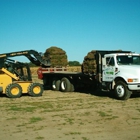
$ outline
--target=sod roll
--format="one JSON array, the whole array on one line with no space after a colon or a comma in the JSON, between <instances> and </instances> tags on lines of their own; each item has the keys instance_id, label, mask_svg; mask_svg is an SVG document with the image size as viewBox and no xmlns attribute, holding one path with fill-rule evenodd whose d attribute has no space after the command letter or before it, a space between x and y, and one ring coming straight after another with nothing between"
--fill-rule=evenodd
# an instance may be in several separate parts
<instances>
[{"instance_id":1,"label":"sod roll","mask_svg":"<svg viewBox=\"0 0 140 140\"><path fill-rule=\"evenodd\" d=\"M51 47L47 49L46 50L44 54L44 56L45 58L50 60L51 64L51 67L58 67L67 66L68 64L67 56L66 52L62 49L58 47L54 46Z\"/></svg>"}]
</instances>

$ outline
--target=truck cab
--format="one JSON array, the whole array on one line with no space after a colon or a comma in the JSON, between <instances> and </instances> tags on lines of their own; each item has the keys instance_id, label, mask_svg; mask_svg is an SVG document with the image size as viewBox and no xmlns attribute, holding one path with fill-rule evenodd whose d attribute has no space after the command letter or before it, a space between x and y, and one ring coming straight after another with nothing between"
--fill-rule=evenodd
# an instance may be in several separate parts
<instances>
[{"instance_id":1,"label":"truck cab","mask_svg":"<svg viewBox=\"0 0 140 140\"><path fill-rule=\"evenodd\" d=\"M115 53L113 54L105 54L103 58L102 59L102 84L106 86L110 90L112 90L113 89L117 98L120 99L126 100L127 99L131 96L132 93L136 92L140 92L140 54L130 53Z\"/></svg>"}]
</instances>

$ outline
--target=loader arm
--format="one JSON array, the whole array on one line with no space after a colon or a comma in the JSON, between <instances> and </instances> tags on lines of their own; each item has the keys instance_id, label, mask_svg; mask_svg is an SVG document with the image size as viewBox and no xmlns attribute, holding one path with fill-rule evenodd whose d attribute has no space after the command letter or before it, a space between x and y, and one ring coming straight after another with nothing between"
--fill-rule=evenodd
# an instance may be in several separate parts
<instances>
[{"instance_id":1,"label":"loader arm","mask_svg":"<svg viewBox=\"0 0 140 140\"><path fill-rule=\"evenodd\" d=\"M41 66L46 67L50 66L50 60L43 59L43 58L40 53L34 50L26 50L24 51L11 52L9 53L0 54L0 58L2 62L3 60L8 58L11 57L20 56L24 56L28 58L31 62L37 66Z\"/></svg>"}]
</instances>

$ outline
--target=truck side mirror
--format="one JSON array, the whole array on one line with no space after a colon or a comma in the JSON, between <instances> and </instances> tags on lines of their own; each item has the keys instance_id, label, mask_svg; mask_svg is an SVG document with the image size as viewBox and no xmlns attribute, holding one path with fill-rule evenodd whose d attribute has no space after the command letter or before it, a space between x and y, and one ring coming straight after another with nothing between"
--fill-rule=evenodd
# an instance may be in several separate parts
<instances>
[{"instance_id":1,"label":"truck side mirror","mask_svg":"<svg viewBox=\"0 0 140 140\"><path fill-rule=\"evenodd\" d=\"M106 64L106 58L102 58L102 65L105 66Z\"/></svg>"}]
</instances>

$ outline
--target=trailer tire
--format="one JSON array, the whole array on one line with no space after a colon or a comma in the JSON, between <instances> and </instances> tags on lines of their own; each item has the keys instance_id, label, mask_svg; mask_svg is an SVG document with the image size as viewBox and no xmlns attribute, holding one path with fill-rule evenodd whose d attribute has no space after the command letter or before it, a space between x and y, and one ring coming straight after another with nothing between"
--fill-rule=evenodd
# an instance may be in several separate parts
<instances>
[{"instance_id":1,"label":"trailer tire","mask_svg":"<svg viewBox=\"0 0 140 140\"><path fill-rule=\"evenodd\" d=\"M60 85L61 87L61 91L64 92L70 92L71 90L71 84L69 80L70 79L68 79L64 77L64 78L61 79L61 84Z\"/></svg>"},{"instance_id":2,"label":"trailer tire","mask_svg":"<svg viewBox=\"0 0 140 140\"><path fill-rule=\"evenodd\" d=\"M60 89L60 82L62 81L55 79L52 81L52 89L55 91L59 91Z\"/></svg>"},{"instance_id":3,"label":"trailer tire","mask_svg":"<svg viewBox=\"0 0 140 140\"><path fill-rule=\"evenodd\" d=\"M127 85L122 81L118 81L115 86L114 88L115 92L115 95L117 99L121 100L125 100L129 99L132 93L127 87Z\"/></svg>"},{"instance_id":4,"label":"trailer tire","mask_svg":"<svg viewBox=\"0 0 140 140\"><path fill-rule=\"evenodd\" d=\"M71 84L71 92L74 92L75 90L74 86L75 85Z\"/></svg>"},{"instance_id":5,"label":"trailer tire","mask_svg":"<svg viewBox=\"0 0 140 140\"><path fill-rule=\"evenodd\" d=\"M17 98L21 97L22 93L22 89L20 85L16 83L11 83L13 84L9 84L6 88L6 92L5 90L7 97L12 98Z\"/></svg>"},{"instance_id":6,"label":"trailer tire","mask_svg":"<svg viewBox=\"0 0 140 140\"><path fill-rule=\"evenodd\" d=\"M43 88L42 84L38 83L31 83L28 88L28 93L30 96L37 97L42 96L43 92Z\"/></svg>"}]
</instances>

